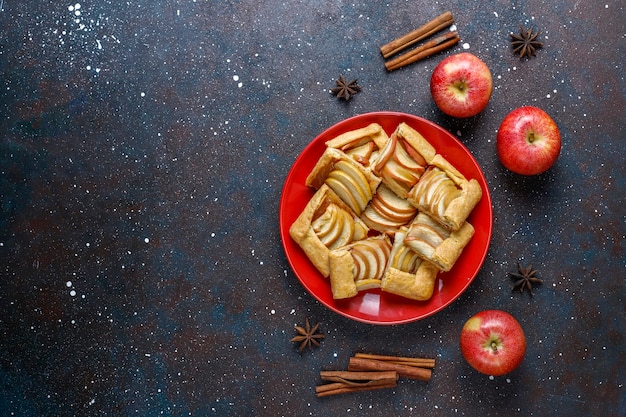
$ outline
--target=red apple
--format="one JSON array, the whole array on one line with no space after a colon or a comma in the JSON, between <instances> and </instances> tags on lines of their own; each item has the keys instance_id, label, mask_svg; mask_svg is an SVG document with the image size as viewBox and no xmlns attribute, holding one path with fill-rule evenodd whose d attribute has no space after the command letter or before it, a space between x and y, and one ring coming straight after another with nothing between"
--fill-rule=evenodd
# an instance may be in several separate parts
<instances>
[{"instance_id":1,"label":"red apple","mask_svg":"<svg viewBox=\"0 0 626 417\"><path fill-rule=\"evenodd\" d=\"M488 67L481 59L470 53L464 52L447 57L437 65L432 74L430 82L431 95L439 109L451 116L461 118L471 117L479 113L487 106L493 91L492 76Z\"/></svg>"},{"instance_id":2,"label":"red apple","mask_svg":"<svg viewBox=\"0 0 626 417\"><path fill-rule=\"evenodd\" d=\"M537 107L525 106L516 109L509 113L503 120L497 132L497 153L502 164L508 169L518 174L530 176L544 172L554 164L560 152L561 146L561 138L559 130L553 119L545 112Z\"/></svg>"},{"instance_id":3,"label":"red apple","mask_svg":"<svg viewBox=\"0 0 626 417\"><path fill-rule=\"evenodd\" d=\"M486 310L478 313L469 319L463 326L460 337L460 347L463 356L472 367L483 374L498 376L506 374L517 368L522 361L526 350L526 339L522 328L518 321L508 313L500 310Z\"/></svg>"}]
</instances>

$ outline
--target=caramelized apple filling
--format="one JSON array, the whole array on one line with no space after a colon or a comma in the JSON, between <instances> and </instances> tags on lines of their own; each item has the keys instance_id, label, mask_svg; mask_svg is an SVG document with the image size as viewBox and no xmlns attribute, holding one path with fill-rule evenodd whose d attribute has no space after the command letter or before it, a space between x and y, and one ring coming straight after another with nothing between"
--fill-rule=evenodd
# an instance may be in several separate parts
<instances>
[{"instance_id":1,"label":"caramelized apple filling","mask_svg":"<svg viewBox=\"0 0 626 417\"><path fill-rule=\"evenodd\" d=\"M354 220L350 214L333 203L327 205L325 210L315 219L311 223L313 230L322 243L331 250L338 247L344 246L352 241L355 229Z\"/></svg>"},{"instance_id":2,"label":"caramelized apple filling","mask_svg":"<svg viewBox=\"0 0 626 417\"><path fill-rule=\"evenodd\" d=\"M416 252L406 246L402 245L396 252L392 259L391 258L389 266L398 270L412 274L414 274L417 270L422 261Z\"/></svg>"},{"instance_id":3,"label":"caramelized apple filling","mask_svg":"<svg viewBox=\"0 0 626 417\"><path fill-rule=\"evenodd\" d=\"M352 147L348 146L344 146L341 150L356 161L366 167L370 165L371 159L373 152L377 149L374 142L369 141L364 144L357 146Z\"/></svg>"},{"instance_id":4,"label":"caramelized apple filling","mask_svg":"<svg viewBox=\"0 0 626 417\"><path fill-rule=\"evenodd\" d=\"M424 172L427 164L423 157L407 143L403 140L398 138L398 135L394 133L381 152L373 168L373 172L388 182L395 184L407 193L418 181L420 177Z\"/></svg>"},{"instance_id":5,"label":"caramelized apple filling","mask_svg":"<svg viewBox=\"0 0 626 417\"><path fill-rule=\"evenodd\" d=\"M353 164L343 160L340 160L335 163L333 168L324 181L359 217L373 196L368 180L358 167Z\"/></svg>"},{"instance_id":6,"label":"caramelized apple filling","mask_svg":"<svg viewBox=\"0 0 626 417\"><path fill-rule=\"evenodd\" d=\"M446 239L450 236L450 232L435 221L429 216L424 213L419 213L409 229L405 238L404 242L424 257L431 258L436 248Z\"/></svg>"},{"instance_id":7,"label":"caramelized apple filling","mask_svg":"<svg viewBox=\"0 0 626 417\"><path fill-rule=\"evenodd\" d=\"M353 244L349 251L354 261L354 281L378 280L382 279L392 247L390 243L387 239L366 239Z\"/></svg>"},{"instance_id":8,"label":"caramelized apple filling","mask_svg":"<svg viewBox=\"0 0 626 417\"><path fill-rule=\"evenodd\" d=\"M393 232L400 227L409 223L414 217L417 209L405 199L399 197L385 185L381 184L367 207L360 218L372 229L381 232Z\"/></svg>"},{"instance_id":9,"label":"caramelized apple filling","mask_svg":"<svg viewBox=\"0 0 626 417\"><path fill-rule=\"evenodd\" d=\"M428 211L439 218L443 217L446 209L452 201L461 195L461 191L444 171L434 166L430 166L421 178L418 184L410 192L409 197L417 202L418 207Z\"/></svg>"}]
</instances>

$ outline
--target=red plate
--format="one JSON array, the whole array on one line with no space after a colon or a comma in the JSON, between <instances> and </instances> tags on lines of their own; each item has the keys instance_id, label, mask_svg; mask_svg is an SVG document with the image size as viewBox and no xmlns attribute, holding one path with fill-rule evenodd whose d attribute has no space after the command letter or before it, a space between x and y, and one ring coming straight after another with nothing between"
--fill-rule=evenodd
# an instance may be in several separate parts
<instances>
[{"instance_id":1,"label":"red plate","mask_svg":"<svg viewBox=\"0 0 626 417\"><path fill-rule=\"evenodd\" d=\"M407 323L427 317L443 309L459 297L475 278L486 257L492 232L492 209L490 196L485 178L478 164L466 147L447 131L432 122L413 115L393 112L378 112L359 115L340 122L321 133L302 152L295 161L286 179L280 203L279 213L280 233L287 258L295 274L309 293L330 309L346 317L365 323L387 325ZM432 298L423 302L415 301L376 290L365 291L350 299L333 300L329 281L320 274L298 245L289 235L289 229L314 194L314 190L305 185L305 180L324 151L325 142L347 131L364 127L373 122L379 123L390 136L400 122L404 122L420 132L435 148L442 155L469 179L475 178L482 187L483 197L467 219L475 227L475 234L450 272L439 274Z\"/></svg>"}]
</instances>

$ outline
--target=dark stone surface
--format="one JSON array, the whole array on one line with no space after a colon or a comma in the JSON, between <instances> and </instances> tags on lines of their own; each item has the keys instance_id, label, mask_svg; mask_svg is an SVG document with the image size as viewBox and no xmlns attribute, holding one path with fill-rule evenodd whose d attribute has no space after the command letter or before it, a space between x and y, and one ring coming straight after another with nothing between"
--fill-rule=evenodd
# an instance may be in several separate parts
<instances>
[{"instance_id":1,"label":"dark stone surface","mask_svg":"<svg viewBox=\"0 0 626 417\"><path fill-rule=\"evenodd\" d=\"M164 0L59 2L3 0L0 7L0 415L78 415L234 415L539 416L552 415L625 416L625 177L624 2L534 1L436 1L341 2ZM458 300L437 315L403 326L373 326L351 321L326 309L303 289L286 261L278 233L278 206L284 179L298 153L322 130L351 115L380 110L400 111L428 118L456 134L481 163L493 197L494 231L489 254L476 280ZM564 147L555 167L539 177L523 178L504 171L495 155L495 133L505 113L521 105L537 105L552 115L562 131ZM462 358L456 341L464 320L487 307L508 310L521 321L530 343L524 364L508 376L490 379L471 370ZM392 354L437 356L438 364L430 383L401 381L397 389L317 399L314 392L320 370L345 368L349 355L360 350ZM455 120L439 113L427 92L430 73L443 56L463 50L463 43L490 66L496 87L488 109L472 120ZM453 11L462 40L458 47L397 72L386 73L377 47L445 11ZM544 46L533 59L521 60L511 53L507 35L523 24L539 28ZM507 272L515 270L517 260L537 266L544 281L533 297L511 293ZM326 338L319 349L301 354L289 340L306 317L321 322ZM364 91L345 104L327 93L340 72L358 80Z\"/></svg>"}]
</instances>

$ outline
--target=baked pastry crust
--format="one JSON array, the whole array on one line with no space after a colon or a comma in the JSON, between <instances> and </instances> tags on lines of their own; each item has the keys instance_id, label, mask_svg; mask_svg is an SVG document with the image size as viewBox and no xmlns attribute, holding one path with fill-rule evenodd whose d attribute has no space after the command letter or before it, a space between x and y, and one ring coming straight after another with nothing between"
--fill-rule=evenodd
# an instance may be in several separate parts
<instances>
[{"instance_id":1,"label":"baked pastry crust","mask_svg":"<svg viewBox=\"0 0 626 417\"><path fill-rule=\"evenodd\" d=\"M468 180L450 163L442 155L438 154L433 158L427 171L410 191L407 196L408 201L421 211L427 213L448 229L455 231L460 229L471 212L482 197L482 190L478 182L474 179ZM435 190L428 189L430 187L442 185L441 181L428 181L430 175L434 175L436 171L443 173L454 186L450 188L455 195L448 203L444 201L448 198Z\"/></svg>"},{"instance_id":2,"label":"baked pastry crust","mask_svg":"<svg viewBox=\"0 0 626 417\"><path fill-rule=\"evenodd\" d=\"M339 210L342 210L349 214L349 218L353 220L352 235L348 240L350 242L366 238L369 230L367 226L357 217L353 213L351 209L327 186L324 183L307 204L302 212L290 228L289 232L291 237L302 249L313 264L324 277L328 277L330 273L329 262L329 256L330 250L319 238L313 227L313 223L318 216L331 204L336 205Z\"/></svg>"},{"instance_id":3,"label":"baked pastry crust","mask_svg":"<svg viewBox=\"0 0 626 417\"><path fill-rule=\"evenodd\" d=\"M353 278L354 261L350 253L344 249L345 250L334 251L330 252L329 257L330 274L329 278L331 287L331 291L334 299L341 299L350 298L356 296L358 292L356 285L356 283Z\"/></svg>"},{"instance_id":4,"label":"baked pastry crust","mask_svg":"<svg viewBox=\"0 0 626 417\"><path fill-rule=\"evenodd\" d=\"M383 277L392 248L389 238L385 235L379 235L361 240L331 251L329 255L330 277L331 290L334 299L340 299L353 297L360 291L375 288L379 288ZM361 277L357 276L357 262L352 252L357 250L362 245L366 245L372 242L380 243L383 248L379 251L377 256L372 256L378 261L374 264L370 264L371 270L370 276L366 277Z\"/></svg>"},{"instance_id":5,"label":"baked pastry crust","mask_svg":"<svg viewBox=\"0 0 626 417\"><path fill-rule=\"evenodd\" d=\"M359 163L365 166L369 166L371 161L379 150L385 146L389 138L379 123L372 123L362 128L346 132L330 140L325 143L327 147L334 148L342 151Z\"/></svg>"},{"instance_id":6,"label":"baked pastry crust","mask_svg":"<svg viewBox=\"0 0 626 417\"><path fill-rule=\"evenodd\" d=\"M444 271L450 271L465 247L474 235L474 228L470 223L466 222L456 231L451 231L445 228L425 213L420 212L411 224L403 241L405 245L417 252L420 257L434 264L440 269Z\"/></svg>"},{"instance_id":7,"label":"baked pastry crust","mask_svg":"<svg viewBox=\"0 0 626 417\"><path fill-rule=\"evenodd\" d=\"M403 243L408 228L401 228L396 234L388 266L381 283L381 290L390 293L414 300L423 301L430 299L434 291L435 284L439 270L437 266L423 259L416 255L414 261L409 270L400 265L396 261L399 254L403 251L413 251Z\"/></svg>"},{"instance_id":8,"label":"baked pastry crust","mask_svg":"<svg viewBox=\"0 0 626 417\"><path fill-rule=\"evenodd\" d=\"M377 158L372 165L373 172L382 179L383 183L401 198L405 198L412 187L418 182L419 178L436 155L436 150L420 133L405 123L400 123L396 129L379 153Z\"/></svg>"},{"instance_id":9,"label":"baked pastry crust","mask_svg":"<svg viewBox=\"0 0 626 417\"><path fill-rule=\"evenodd\" d=\"M358 163L341 151L337 149L329 147L324 152L305 181L306 185L314 188L319 189L333 169L335 164L339 161L345 161L357 167L366 177L369 183L371 190L374 192L382 180L371 172L371 170Z\"/></svg>"}]
</instances>

